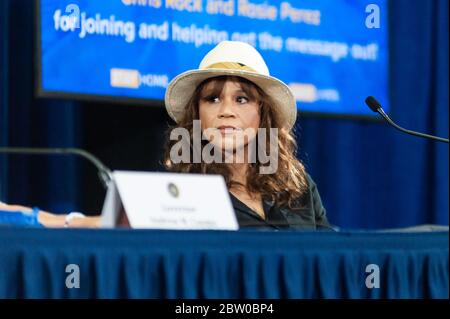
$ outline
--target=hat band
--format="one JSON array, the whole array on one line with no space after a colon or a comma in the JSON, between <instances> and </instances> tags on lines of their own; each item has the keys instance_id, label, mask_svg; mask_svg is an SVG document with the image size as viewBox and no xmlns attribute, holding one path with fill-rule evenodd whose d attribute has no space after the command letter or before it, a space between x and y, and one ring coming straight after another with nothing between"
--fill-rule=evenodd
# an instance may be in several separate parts
<instances>
[{"instance_id":1,"label":"hat band","mask_svg":"<svg viewBox=\"0 0 450 319\"><path fill-rule=\"evenodd\" d=\"M257 73L254 69L248 66L241 63L231 62L219 62L210 65L205 68L206 69L226 69L243 71L247 71Z\"/></svg>"}]
</instances>

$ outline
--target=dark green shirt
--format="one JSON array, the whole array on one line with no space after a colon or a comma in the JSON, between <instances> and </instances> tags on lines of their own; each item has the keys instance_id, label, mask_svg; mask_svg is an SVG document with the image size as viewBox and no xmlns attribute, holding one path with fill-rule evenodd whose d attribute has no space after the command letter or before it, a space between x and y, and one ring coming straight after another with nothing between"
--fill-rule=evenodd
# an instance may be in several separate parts
<instances>
[{"instance_id":1,"label":"dark green shirt","mask_svg":"<svg viewBox=\"0 0 450 319\"><path fill-rule=\"evenodd\" d=\"M326 211L323 205L316 185L310 176L306 175L309 187L308 192L298 199L299 204L299 208L291 209L288 207L279 207L268 201L263 201L263 206L265 214L265 219L264 219L232 194L230 192L230 198L235 211L240 228L251 228L281 230L334 230L329 223L326 216Z\"/></svg>"}]
</instances>

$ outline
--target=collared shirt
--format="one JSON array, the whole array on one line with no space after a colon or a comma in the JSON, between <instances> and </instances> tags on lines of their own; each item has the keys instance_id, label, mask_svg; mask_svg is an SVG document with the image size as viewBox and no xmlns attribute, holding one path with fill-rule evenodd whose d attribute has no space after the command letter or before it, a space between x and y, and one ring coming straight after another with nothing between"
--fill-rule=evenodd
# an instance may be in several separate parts
<instances>
[{"instance_id":1,"label":"collared shirt","mask_svg":"<svg viewBox=\"0 0 450 319\"><path fill-rule=\"evenodd\" d=\"M299 208L291 209L288 207L279 207L272 202L264 200L263 205L265 216L265 220L258 214L232 194L230 193L230 197L240 228L251 228L281 230L335 230L330 225L326 216L326 211L323 205L316 185L308 174L307 178L309 186L308 192L303 195L298 201L300 203Z\"/></svg>"}]
</instances>

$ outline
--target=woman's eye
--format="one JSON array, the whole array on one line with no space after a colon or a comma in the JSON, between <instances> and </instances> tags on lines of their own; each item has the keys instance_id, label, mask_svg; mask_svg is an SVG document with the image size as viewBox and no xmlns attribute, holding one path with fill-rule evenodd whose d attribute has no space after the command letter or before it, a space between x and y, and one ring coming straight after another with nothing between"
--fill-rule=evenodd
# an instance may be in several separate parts
<instances>
[{"instance_id":1,"label":"woman's eye","mask_svg":"<svg viewBox=\"0 0 450 319\"><path fill-rule=\"evenodd\" d=\"M242 96L238 96L240 97L237 97L237 102L241 104L247 103L249 101L247 97Z\"/></svg>"},{"instance_id":2,"label":"woman's eye","mask_svg":"<svg viewBox=\"0 0 450 319\"><path fill-rule=\"evenodd\" d=\"M219 97L215 96L209 96L211 97L206 97L205 100L210 103L215 103L219 102L220 98L219 100Z\"/></svg>"}]
</instances>

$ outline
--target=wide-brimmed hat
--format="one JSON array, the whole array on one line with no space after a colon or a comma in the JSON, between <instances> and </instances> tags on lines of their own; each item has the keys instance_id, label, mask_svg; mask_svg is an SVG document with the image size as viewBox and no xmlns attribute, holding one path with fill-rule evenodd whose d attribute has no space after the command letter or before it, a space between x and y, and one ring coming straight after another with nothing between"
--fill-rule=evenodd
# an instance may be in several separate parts
<instances>
[{"instance_id":1,"label":"wide-brimmed hat","mask_svg":"<svg viewBox=\"0 0 450 319\"><path fill-rule=\"evenodd\" d=\"M280 80L274 77L270 76L268 68L264 60L257 50L247 43L235 41L223 41L206 54L200 64L198 69L186 71L177 76L169 83L165 96L165 104L168 113L174 121L178 123L184 115L185 108L197 86L205 80L213 77L222 76L236 76L244 78L252 82L262 89L272 100L274 111L279 119L282 127L291 129L296 121L297 112L296 101L290 88Z\"/></svg>"}]
</instances>

